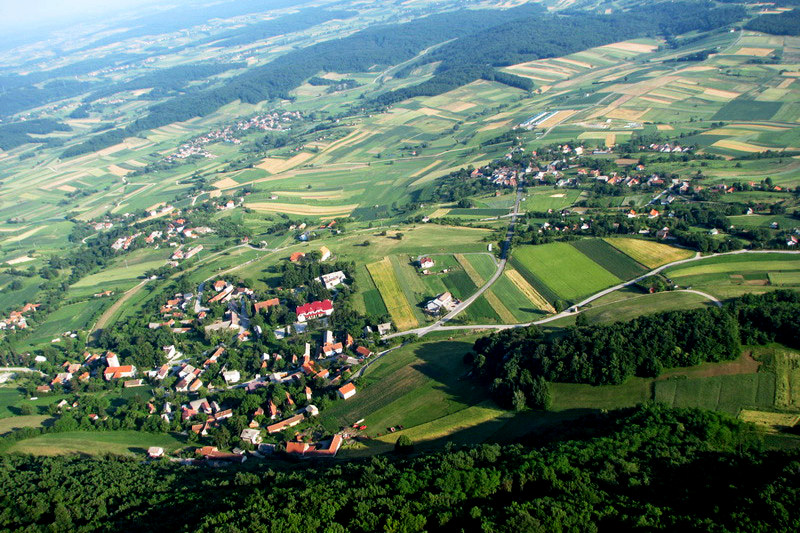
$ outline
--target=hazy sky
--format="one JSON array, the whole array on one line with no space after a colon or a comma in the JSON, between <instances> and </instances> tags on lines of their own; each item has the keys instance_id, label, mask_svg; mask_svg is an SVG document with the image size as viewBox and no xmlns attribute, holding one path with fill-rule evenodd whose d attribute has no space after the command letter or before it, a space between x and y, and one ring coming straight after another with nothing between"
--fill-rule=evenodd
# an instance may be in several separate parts
<instances>
[{"instance_id":1,"label":"hazy sky","mask_svg":"<svg viewBox=\"0 0 800 533\"><path fill-rule=\"evenodd\" d=\"M102 16L106 16L137 7L145 7L149 4L153 4L157 0L0 0L0 30L9 31L32 29L38 27L50 27L95 19Z\"/></svg>"}]
</instances>

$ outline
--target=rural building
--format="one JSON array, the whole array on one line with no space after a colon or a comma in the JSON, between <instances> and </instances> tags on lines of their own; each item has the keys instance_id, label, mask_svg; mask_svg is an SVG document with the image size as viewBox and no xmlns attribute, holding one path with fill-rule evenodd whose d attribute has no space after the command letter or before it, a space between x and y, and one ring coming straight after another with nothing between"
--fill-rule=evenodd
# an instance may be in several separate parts
<instances>
[{"instance_id":1,"label":"rural building","mask_svg":"<svg viewBox=\"0 0 800 533\"><path fill-rule=\"evenodd\" d=\"M449 311L454 305L455 301L450 292L444 292L426 304L425 310L431 314L439 314L442 310Z\"/></svg>"},{"instance_id":2,"label":"rural building","mask_svg":"<svg viewBox=\"0 0 800 533\"><path fill-rule=\"evenodd\" d=\"M254 309L256 313L263 309L267 309L273 306L276 306L280 304L279 298L273 298L264 301L255 303L254 305Z\"/></svg>"},{"instance_id":3,"label":"rural building","mask_svg":"<svg viewBox=\"0 0 800 533\"><path fill-rule=\"evenodd\" d=\"M320 279L324 286L329 290L340 284L347 279L345 274L341 271L337 271L327 274L323 274Z\"/></svg>"},{"instance_id":4,"label":"rural building","mask_svg":"<svg viewBox=\"0 0 800 533\"><path fill-rule=\"evenodd\" d=\"M305 253L301 252L295 252L291 254L290 258L290 262L299 262L305 255Z\"/></svg>"},{"instance_id":5,"label":"rural building","mask_svg":"<svg viewBox=\"0 0 800 533\"><path fill-rule=\"evenodd\" d=\"M333 306L331 300L327 299L322 301L317 301L305 304L296 308L297 321L301 322L305 322L308 320L318 318L325 316L330 316L333 312Z\"/></svg>"},{"instance_id":6,"label":"rural building","mask_svg":"<svg viewBox=\"0 0 800 533\"><path fill-rule=\"evenodd\" d=\"M356 348L356 353L362 357L366 358L372 356L373 352L367 348L362 346L360 346Z\"/></svg>"},{"instance_id":7,"label":"rural building","mask_svg":"<svg viewBox=\"0 0 800 533\"><path fill-rule=\"evenodd\" d=\"M319 442L314 444L297 441L291 441L286 444L286 453L292 455L298 455L302 457L334 457L337 453L341 446L343 439L341 435L338 434L333 436L330 442L324 448Z\"/></svg>"},{"instance_id":8,"label":"rural building","mask_svg":"<svg viewBox=\"0 0 800 533\"><path fill-rule=\"evenodd\" d=\"M435 264L434 260L432 258L425 256L427 257L421 257L419 260L419 264L420 268L424 269L428 269L433 267Z\"/></svg>"},{"instance_id":9,"label":"rural building","mask_svg":"<svg viewBox=\"0 0 800 533\"><path fill-rule=\"evenodd\" d=\"M322 246L320 249L321 256L320 261L325 261L331 257L331 253L329 249L325 246Z\"/></svg>"},{"instance_id":10,"label":"rural building","mask_svg":"<svg viewBox=\"0 0 800 533\"><path fill-rule=\"evenodd\" d=\"M289 418L268 426L266 428L268 433L271 434L279 432L296 425L302 422L305 418L304 414L299 414Z\"/></svg>"},{"instance_id":11,"label":"rural building","mask_svg":"<svg viewBox=\"0 0 800 533\"><path fill-rule=\"evenodd\" d=\"M390 332L392 328L392 326L391 322L387 322L387 323L378 324L377 326L377 330L380 335L384 335Z\"/></svg>"},{"instance_id":12,"label":"rural building","mask_svg":"<svg viewBox=\"0 0 800 533\"><path fill-rule=\"evenodd\" d=\"M152 458L158 458L164 455L164 449L160 447L152 446L154 447L149 447L147 451L149 457Z\"/></svg>"},{"instance_id":13,"label":"rural building","mask_svg":"<svg viewBox=\"0 0 800 533\"><path fill-rule=\"evenodd\" d=\"M235 370L227 371L222 372L223 379L229 384L236 383L241 379L239 371Z\"/></svg>"},{"instance_id":14,"label":"rural building","mask_svg":"<svg viewBox=\"0 0 800 533\"><path fill-rule=\"evenodd\" d=\"M240 437L241 439L254 445L259 445L262 441L260 430L256 429L246 428L241 431Z\"/></svg>"},{"instance_id":15,"label":"rural building","mask_svg":"<svg viewBox=\"0 0 800 533\"><path fill-rule=\"evenodd\" d=\"M104 378L108 381L115 379L126 378L130 378L135 376L136 368L130 365L122 366L109 367L105 369L104 374Z\"/></svg>"},{"instance_id":16,"label":"rural building","mask_svg":"<svg viewBox=\"0 0 800 533\"><path fill-rule=\"evenodd\" d=\"M356 391L355 384L349 383L339 388L337 392L342 399L346 400L355 395Z\"/></svg>"}]
</instances>

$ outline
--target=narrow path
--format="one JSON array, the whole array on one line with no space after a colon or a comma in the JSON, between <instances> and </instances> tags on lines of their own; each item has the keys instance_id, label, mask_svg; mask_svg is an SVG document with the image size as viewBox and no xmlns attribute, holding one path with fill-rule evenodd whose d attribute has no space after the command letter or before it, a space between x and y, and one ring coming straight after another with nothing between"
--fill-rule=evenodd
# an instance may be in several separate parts
<instances>
[{"instance_id":1,"label":"narrow path","mask_svg":"<svg viewBox=\"0 0 800 533\"><path fill-rule=\"evenodd\" d=\"M721 256L743 254L752 254L775 253L795 255L800 254L800 250L796 251L788 250L739 250L734 252L716 253L703 256L698 253L693 257L668 263L652 270L638 277L598 292L592 295L564 311L543 319L526 323L512 324L495 324L446 326L443 319L430 326L385 335L381 339L389 339L397 336L414 334L422 336L432 331L477 330L493 329L498 330L544 324L581 312L586 305L602 297L626 287L633 285L646 278L678 265L684 264ZM683 289L684 292L691 292L707 298L720 308L723 303L714 296L692 289ZM485 286L481 288L481 293L489 287ZM498 276L497 272L492 281Z\"/></svg>"},{"instance_id":2,"label":"narrow path","mask_svg":"<svg viewBox=\"0 0 800 533\"><path fill-rule=\"evenodd\" d=\"M24 367L0 367L0 372L18 372L37 373L43 376L46 375L42 371L35 369Z\"/></svg>"},{"instance_id":3,"label":"narrow path","mask_svg":"<svg viewBox=\"0 0 800 533\"><path fill-rule=\"evenodd\" d=\"M109 307L98 319L90 330L88 335L90 336L96 331L104 328L117 311L146 284L150 280L146 279L124 293L122 297Z\"/></svg>"}]
</instances>

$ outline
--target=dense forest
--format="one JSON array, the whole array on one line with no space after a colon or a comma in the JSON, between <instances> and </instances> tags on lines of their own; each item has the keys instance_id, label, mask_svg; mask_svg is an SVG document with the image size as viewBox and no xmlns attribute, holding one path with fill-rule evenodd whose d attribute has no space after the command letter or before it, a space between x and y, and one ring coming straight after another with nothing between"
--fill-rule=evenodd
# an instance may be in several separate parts
<instances>
[{"instance_id":1,"label":"dense forest","mask_svg":"<svg viewBox=\"0 0 800 533\"><path fill-rule=\"evenodd\" d=\"M640 529L740 531L798 531L798 453L760 451L758 436L750 426L718 413L650 406L587 418L543 435L527 445L485 445L414 456L387 456L349 462L288 464L271 460L267 467L249 462L234 469L215 469L110 457L105 458L0 456L0 485L4 486L0 526L9 530L90 531L104 530L191 531L375 532L458 531L614 531Z\"/></svg>"},{"instance_id":2,"label":"dense forest","mask_svg":"<svg viewBox=\"0 0 800 533\"><path fill-rule=\"evenodd\" d=\"M748 295L734 300L723 308L706 308L684 311L674 311L642 316L627 322L571 328L562 334L546 336L537 326L505 330L477 340L471 353L466 356L477 377L489 385L493 396L500 405L519 409L526 405L539 408L546 407L549 401L545 380L600 385L621 383L631 376L657 377L663 368L693 366L705 361L715 362L739 357L741 343L763 343L775 341L798 347L797 332L800 328L800 293L782 290L760 295Z\"/></svg>"},{"instance_id":3,"label":"dense forest","mask_svg":"<svg viewBox=\"0 0 800 533\"><path fill-rule=\"evenodd\" d=\"M745 25L745 29L778 35L783 35L796 36L800 35L800 9L794 9L794 10L777 14L770 14L758 16L750 21Z\"/></svg>"},{"instance_id":4,"label":"dense forest","mask_svg":"<svg viewBox=\"0 0 800 533\"><path fill-rule=\"evenodd\" d=\"M290 91L321 71L334 72L364 72L376 66L394 65L413 58L424 49L455 38L426 56L426 61L442 61L433 78L418 85L382 94L374 104L386 105L414 96L439 94L480 78L491 79L528 90L533 86L523 78L498 72L493 67L546 57L557 56L616 41L637 37L675 34L693 30L708 30L725 26L742 18L745 10L737 6L714 7L706 2L668 2L613 15L546 15L541 7L527 5L507 10L466 10L429 16L406 23L370 28L345 38L323 42L288 53L263 66L254 68L229 80L224 86L177 97L152 107L147 115L125 128L106 132L66 150L63 157L75 156L115 144L125 137L150 129L208 114L237 99L247 103L254 103L273 98L287 98Z\"/></svg>"},{"instance_id":5,"label":"dense forest","mask_svg":"<svg viewBox=\"0 0 800 533\"><path fill-rule=\"evenodd\" d=\"M36 142L42 142L28 134L45 134L57 131L71 131L70 127L53 119L36 119L26 121L0 125L0 149L7 151L27 143Z\"/></svg>"}]
</instances>

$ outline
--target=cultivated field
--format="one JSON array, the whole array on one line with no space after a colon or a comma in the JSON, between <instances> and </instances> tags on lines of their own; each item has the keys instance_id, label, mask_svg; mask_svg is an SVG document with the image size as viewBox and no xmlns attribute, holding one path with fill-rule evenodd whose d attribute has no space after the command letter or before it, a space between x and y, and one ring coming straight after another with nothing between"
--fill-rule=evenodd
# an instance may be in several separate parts
<instances>
[{"instance_id":1,"label":"cultivated field","mask_svg":"<svg viewBox=\"0 0 800 533\"><path fill-rule=\"evenodd\" d=\"M366 265L367 269L376 287L380 294L386 308L390 314L397 330L411 329L419 325L411 307L398 283L394 270L391 263L388 259L384 260Z\"/></svg>"},{"instance_id":2,"label":"cultivated field","mask_svg":"<svg viewBox=\"0 0 800 533\"><path fill-rule=\"evenodd\" d=\"M675 261L692 257L695 253L689 250L682 249L659 243L640 239L626 238L609 238L604 240L634 260L649 269L653 269L665 264Z\"/></svg>"},{"instance_id":3,"label":"cultivated field","mask_svg":"<svg viewBox=\"0 0 800 533\"><path fill-rule=\"evenodd\" d=\"M531 274L559 297L566 300L575 300L621 282L618 278L572 246L566 243L553 243L537 246L522 246L514 249L512 263L524 277L527 272Z\"/></svg>"}]
</instances>

